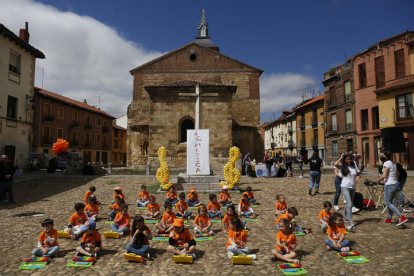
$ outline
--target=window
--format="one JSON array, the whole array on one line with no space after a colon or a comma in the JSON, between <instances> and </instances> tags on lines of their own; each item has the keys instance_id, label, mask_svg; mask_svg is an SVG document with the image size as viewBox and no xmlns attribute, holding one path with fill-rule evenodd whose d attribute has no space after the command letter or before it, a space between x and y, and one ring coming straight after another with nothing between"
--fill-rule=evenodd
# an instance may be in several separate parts
<instances>
[{"instance_id":1,"label":"window","mask_svg":"<svg viewBox=\"0 0 414 276\"><path fill-rule=\"evenodd\" d=\"M336 133L338 129L337 128L337 116L336 114L332 114L331 118L332 124L332 132Z\"/></svg>"},{"instance_id":2,"label":"window","mask_svg":"<svg viewBox=\"0 0 414 276\"><path fill-rule=\"evenodd\" d=\"M350 81L346 81L344 84L345 100L346 103L351 101L351 85Z\"/></svg>"},{"instance_id":3,"label":"window","mask_svg":"<svg viewBox=\"0 0 414 276\"><path fill-rule=\"evenodd\" d=\"M338 142L336 141L332 141L332 157L338 157Z\"/></svg>"},{"instance_id":4,"label":"window","mask_svg":"<svg viewBox=\"0 0 414 276\"><path fill-rule=\"evenodd\" d=\"M57 138L59 139L63 139L63 129L62 128L58 128L57 131Z\"/></svg>"},{"instance_id":5,"label":"window","mask_svg":"<svg viewBox=\"0 0 414 276\"><path fill-rule=\"evenodd\" d=\"M114 161L117 161L117 154L116 153L114 154L115 158Z\"/></svg>"},{"instance_id":6,"label":"window","mask_svg":"<svg viewBox=\"0 0 414 276\"><path fill-rule=\"evenodd\" d=\"M352 116L352 112L351 110L347 110L345 111L346 117L346 131L349 132L353 130Z\"/></svg>"},{"instance_id":7,"label":"window","mask_svg":"<svg viewBox=\"0 0 414 276\"><path fill-rule=\"evenodd\" d=\"M17 107L18 99L14 97L10 96L8 96L7 111L7 116L8 118L17 119Z\"/></svg>"},{"instance_id":8,"label":"window","mask_svg":"<svg viewBox=\"0 0 414 276\"><path fill-rule=\"evenodd\" d=\"M405 76L405 66L404 53L404 49L402 49L395 52L395 62L396 74L396 78L399 78Z\"/></svg>"},{"instance_id":9,"label":"window","mask_svg":"<svg viewBox=\"0 0 414 276\"><path fill-rule=\"evenodd\" d=\"M361 130L363 131L368 130L369 126L368 125L368 111L366 108L365 110L361 110Z\"/></svg>"},{"instance_id":10,"label":"window","mask_svg":"<svg viewBox=\"0 0 414 276\"><path fill-rule=\"evenodd\" d=\"M74 111L72 113L72 119L74 122L78 122L78 113Z\"/></svg>"},{"instance_id":11,"label":"window","mask_svg":"<svg viewBox=\"0 0 414 276\"><path fill-rule=\"evenodd\" d=\"M45 102L44 109L44 113L45 117L50 117L51 113L51 105L46 103Z\"/></svg>"},{"instance_id":12,"label":"window","mask_svg":"<svg viewBox=\"0 0 414 276\"><path fill-rule=\"evenodd\" d=\"M181 131L180 143L183 142L187 142L187 130L190 129L194 129L194 122L188 118L181 123Z\"/></svg>"},{"instance_id":13,"label":"window","mask_svg":"<svg viewBox=\"0 0 414 276\"><path fill-rule=\"evenodd\" d=\"M100 143L101 137L100 133L99 135L98 133L96 137L96 142L99 143Z\"/></svg>"},{"instance_id":14,"label":"window","mask_svg":"<svg viewBox=\"0 0 414 276\"><path fill-rule=\"evenodd\" d=\"M91 117L88 115L87 114L85 121L85 125L87 126L91 126Z\"/></svg>"},{"instance_id":15,"label":"window","mask_svg":"<svg viewBox=\"0 0 414 276\"><path fill-rule=\"evenodd\" d=\"M330 102L329 106L337 105L336 104L336 99L335 90L335 86L331 86L329 90Z\"/></svg>"},{"instance_id":16,"label":"window","mask_svg":"<svg viewBox=\"0 0 414 276\"><path fill-rule=\"evenodd\" d=\"M385 75L384 60L384 56L381 56L375 59L375 64L376 82L376 87L377 89L381 87L385 86Z\"/></svg>"},{"instance_id":17,"label":"window","mask_svg":"<svg viewBox=\"0 0 414 276\"><path fill-rule=\"evenodd\" d=\"M366 71L366 65L367 64L363 63L358 66L359 74L359 80L360 88L366 87L367 86Z\"/></svg>"},{"instance_id":18,"label":"window","mask_svg":"<svg viewBox=\"0 0 414 276\"><path fill-rule=\"evenodd\" d=\"M118 129L114 129L114 137L117 138L118 138Z\"/></svg>"},{"instance_id":19,"label":"window","mask_svg":"<svg viewBox=\"0 0 414 276\"><path fill-rule=\"evenodd\" d=\"M379 108L378 106L373 108L372 109L372 121L373 129L379 129Z\"/></svg>"},{"instance_id":20,"label":"window","mask_svg":"<svg viewBox=\"0 0 414 276\"><path fill-rule=\"evenodd\" d=\"M85 141L90 142L90 133L85 133Z\"/></svg>"},{"instance_id":21,"label":"window","mask_svg":"<svg viewBox=\"0 0 414 276\"><path fill-rule=\"evenodd\" d=\"M410 94L401 95L397 96L397 121L409 120L413 120L414 119L413 110L413 98L412 93L408 93Z\"/></svg>"},{"instance_id":22,"label":"window","mask_svg":"<svg viewBox=\"0 0 414 276\"><path fill-rule=\"evenodd\" d=\"M123 138L123 132L121 130L120 134L121 132L121 138Z\"/></svg>"},{"instance_id":23,"label":"window","mask_svg":"<svg viewBox=\"0 0 414 276\"><path fill-rule=\"evenodd\" d=\"M144 156L148 155L149 146L149 142L147 141L143 141L141 145L141 155L145 155Z\"/></svg>"},{"instance_id":24,"label":"window","mask_svg":"<svg viewBox=\"0 0 414 276\"><path fill-rule=\"evenodd\" d=\"M77 141L77 131L73 131L72 134L72 141Z\"/></svg>"},{"instance_id":25,"label":"window","mask_svg":"<svg viewBox=\"0 0 414 276\"><path fill-rule=\"evenodd\" d=\"M101 119L99 118L97 118L97 126L100 127L101 125Z\"/></svg>"},{"instance_id":26,"label":"window","mask_svg":"<svg viewBox=\"0 0 414 276\"><path fill-rule=\"evenodd\" d=\"M107 125L107 121L103 121L103 126L106 127Z\"/></svg>"},{"instance_id":27,"label":"window","mask_svg":"<svg viewBox=\"0 0 414 276\"><path fill-rule=\"evenodd\" d=\"M114 139L114 148L117 149L118 149L118 140L116 139Z\"/></svg>"},{"instance_id":28,"label":"window","mask_svg":"<svg viewBox=\"0 0 414 276\"><path fill-rule=\"evenodd\" d=\"M50 131L50 127L48 126L44 126L43 131L44 142L47 143L51 142Z\"/></svg>"},{"instance_id":29,"label":"window","mask_svg":"<svg viewBox=\"0 0 414 276\"><path fill-rule=\"evenodd\" d=\"M62 107L59 107L58 110L58 118L63 119L63 113L64 111Z\"/></svg>"},{"instance_id":30,"label":"window","mask_svg":"<svg viewBox=\"0 0 414 276\"><path fill-rule=\"evenodd\" d=\"M120 149L123 149L123 140L120 140Z\"/></svg>"},{"instance_id":31,"label":"window","mask_svg":"<svg viewBox=\"0 0 414 276\"><path fill-rule=\"evenodd\" d=\"M14 72L12 73L20 74L20 68L21 60L21 56L13 52L10 52L9 63L9 71Z\"/></svg>"},{"instance_id":32,"label":"window","mask_svg":"<svg viewBox=\"0 0 414 276\"><path fill-rule=\"evenodd\" d=\"M103 136L103 144L106 145L107 141L107 137L105 136Z\"/></svg>"}]
</instances>

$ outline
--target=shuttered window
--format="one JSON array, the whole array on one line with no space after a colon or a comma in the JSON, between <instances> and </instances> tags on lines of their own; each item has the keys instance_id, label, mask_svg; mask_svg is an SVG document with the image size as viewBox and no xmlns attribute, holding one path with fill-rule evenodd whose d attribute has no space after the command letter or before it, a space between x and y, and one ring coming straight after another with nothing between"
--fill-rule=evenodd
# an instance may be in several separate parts
<instances>
[{"instance_id":1,"label":"shuttered window","mask_svg":"<svg viewBox=\"0 0 414 276\"><path fill-rule=\"evenodd\" d=\"M366 87L367 86L366 71L366 65L365 63L358 65L359 71L359 78L360 88Z\"/></svg>"},{"instance_id":2,"label":"shuttered window","mask_svg":"<svg viewBox=\"0 0 414 276\"><path fill-rule=\"evenodd\" d=\"M18 55L12 52L10 52L9 63L9 70L17 74L20 74L20 59L21 59L20 55Z\"/></svg>"},{"instance_id":3,"label":"shuttered window","mask_svg":"<svg viewBox=\"0 0 414 276\"><path fill-rule=\"evenodd\" d=\"M381 87L385 86L385 73L384 62L384 58L385 57L381 56L375 59L375 64L376 82L376 87L377 89Z\"/></svg>"},{"instance_id":4,"label":"shuttered window","mask_svg":"<svg viewBox=\"0 0 414 276\"><path fill-rule=\"evenodd\" d=\"M395 52L395 62L396 74L396 78L399 78L405 76L405 67L404 54L404 50L402 49Z\"/></svg>"},{"instance_id":5,"label":"shuttered window","mask_svg":"<svg viewBox=\"0 0 414 276\"><path fill-rule=\"evenodd\" d=\"M351 101L351 86L350 81L346 81L344 84L345 96L345 102L347 102Z\"/></svg>"}]
</instances>

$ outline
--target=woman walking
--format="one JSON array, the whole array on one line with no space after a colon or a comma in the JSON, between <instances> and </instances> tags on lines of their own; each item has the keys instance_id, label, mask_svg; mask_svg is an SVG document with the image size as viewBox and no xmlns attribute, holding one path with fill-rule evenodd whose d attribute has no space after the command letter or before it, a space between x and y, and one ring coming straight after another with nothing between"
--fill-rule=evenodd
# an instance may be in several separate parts
<instances>
[{"instance_id":1,"label":"woman walking","mask_svg":"<svg viewBox=\"0 0 414 276\"><path fill-rule=\"evenodd\" d=\"M310 182L309 191L309 195L312 195L312 189L314 184L316 183L315 188L315 195L319 194L319 186L321 175L321 168L323 167L323 163L322 159L318 157L318 152L316 151L315 150L312 156L309 160L310 174L311 181Z\"/></svg>"},{"instance_id":2,"label":"woman walking","mask_svg":"<svg viewBox=\"0 0 414 276\"><path fill-rule=\"evenodd\" d=\"M297 158L296 159L298 162L299 169L301 173L301 176L300 174L299 178L303 178L303 163L304 159L303 157L303 153L300 153L300 156Z\"/></svg>"}]
</instances>

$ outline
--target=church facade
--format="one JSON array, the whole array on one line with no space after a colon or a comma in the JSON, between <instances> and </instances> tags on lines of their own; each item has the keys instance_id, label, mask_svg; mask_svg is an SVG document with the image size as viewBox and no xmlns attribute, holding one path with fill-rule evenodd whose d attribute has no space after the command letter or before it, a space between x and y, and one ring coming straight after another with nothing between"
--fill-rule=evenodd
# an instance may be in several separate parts
<instances>
[{"instance_id":1,"label":"church facade","mask_svg":"<svg viewBox=\"0 0 414 276\"><path fill-rule=\"evenodd\" d=\"M249 152L256 158L263 155L263 140L260 130L260 97L259 78L264 71L220 53L219 48L213 44L208 35L208 28L203 10L198 30L199 34L195 41L144 64L130 71L134 78L133 93L133 100L128 108L127 163L128 168L143 170L149 165L150 173L155 173L159 165L157 151L163 145L167 151L167 162L172 174L186 171L186 130L197 128L210 130L210 159L211 169L216 172L220 171L228 160L230 146L238 146L242 154ZM196 104L199 111L196 115Z\"/></svg>"}]
</instances>

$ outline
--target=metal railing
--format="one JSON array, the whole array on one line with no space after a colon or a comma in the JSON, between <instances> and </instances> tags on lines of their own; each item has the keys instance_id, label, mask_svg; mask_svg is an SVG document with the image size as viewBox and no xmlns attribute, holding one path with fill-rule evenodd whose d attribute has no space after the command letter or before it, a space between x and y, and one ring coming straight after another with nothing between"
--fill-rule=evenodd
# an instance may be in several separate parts
<instances>
[{"instance_id":1,"label":"metal railing","mask_svg":"<svg viewBox=\"0 0 414 276\"><path fill-rule=\"evenodd\" d=\"M306 140L300 140L300 145L301 147L305 147L306 145Z\"/></svg>"},{"instance_id":2,"label":"metal railing","mask_svg":"<svg viewBox=\"0 0 414 276\"><path fill-rule=\"evenodd\" d=\"M102 127L102 132L104 133L108 133L109 131L109 127L105 126Z\"/></svg>"},{"instance_id":3,"label":"metal railing","mask_svg":"<svg viewBox=\"0 0 414 276\"><path fill-rule=\"evenodd\" d=\"M49 145L53 144L53 140L51 136L49 137L44 137L42 143L44 145Z\"/></svg>"},{"instance_id":4,"label":"metal railing","mask_svg":"<svg viewBox=\"0 0 414 276\"><path fill-rule=\"evenodd\" d=\"M398 122L402 122L407 121L414 120L413 105L409 105L402 107L398 107L396 114L396 121Z\"/></svg>"},{"instance_id":5,"label":"metal railing","mask_svg":"<svg viewBox=\"0 0 414 276\"><path fill-rule=\"evenodd\" d=\"M317 137L313 137L311 140L312 146L318 146L318 137L316 136Z\"/></svg>"},{"instance_id":6,"label":"metal railing","mask_svg":"<svg viewBox=\"0 0 414 276\"><path fill-rule=\"evenodd\" d=\"M328 125L327 132L330 133L337 133L338 131L338 126L336 125L330 125L329 127Z\"/></svg>"},{"instance_id":7,"label":"metal railing","mask_svg":"<svg viewBox=\"0 0 414 276\"><path fill-rule=\"evenodd\" d=\"M353 124L351 123L347 123L346 126L346 131L349 132L353 131Z\"/></svg>"}]
</instances>

